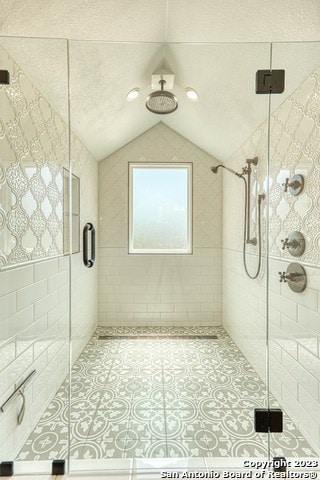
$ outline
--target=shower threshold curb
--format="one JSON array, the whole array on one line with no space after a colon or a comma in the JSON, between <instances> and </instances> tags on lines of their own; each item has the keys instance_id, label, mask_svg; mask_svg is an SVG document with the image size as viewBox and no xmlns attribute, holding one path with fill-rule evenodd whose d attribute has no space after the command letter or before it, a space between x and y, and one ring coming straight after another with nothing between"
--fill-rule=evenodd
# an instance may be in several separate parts
<instances>
[{"instance_id":1,"label":"shower threshold curb","mask_svg":"<svg viewBox=\"0 0 320 480\"><path fill-rule=\"evenodd\" d=\"M122 480L140 480L138 479L150 480L162 478L172 478L173 472L215 472L220 472L220 478L223 478L223 472L235 472L242 473L244 478L256 478L256 473L261 475L261 469L249 468L244 467L244 460L255 463L259 460L268 460L258 457L245 457L235 458L227 457L223 458L213 457L193 457L187 458L179 457L177 458L156 458L134 459L114 459L70 460L69 464L70 472L64 475L55 476L45 472L51 472L52 462L48 461L20 461L15 463L15 473L14 477L20 480L30 480L30 478L37 480L62 480L66 479L81 480L102 480L100 478ZM320 471L315 468L312 472L317 472L319 477ZM266 468L266 471L272 471L272 468ZM167 473L167 477L161 476ZM292 469L297 471L300 469Z\"/></svg>"}]
</instances>

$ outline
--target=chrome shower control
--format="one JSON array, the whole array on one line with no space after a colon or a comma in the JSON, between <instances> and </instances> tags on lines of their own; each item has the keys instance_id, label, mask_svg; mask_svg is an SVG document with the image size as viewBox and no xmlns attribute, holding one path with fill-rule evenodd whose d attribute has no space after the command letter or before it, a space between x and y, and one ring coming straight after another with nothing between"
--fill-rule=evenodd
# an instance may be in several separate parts
<instances>
[{"instance_id":1,"label":"chrome shower control","mask_svg":"<svg viewBox=\"0 0 320 480\"><path fill-rule=\"evenodd\" d=\"M281 239L282 244L283 242L282 250L286 250L284 249L289 247L288 242L289 239L287 238L283 239L285 240Z\"/></svg>"},{"instance_id":2,"label":"chrome shower control","mask_svg":"<svg viewBox=\"0 0 320 480\"><path fill-rule=\"evenodd\" d=\"M278 272L280 276L280 280L278 281L282 282L287 283L288 280L293 281L294 281L294 279L301 275L301 274L294 272L290 273L282 272Z\"/></svg>"},{"instance_id":3,"label":"chrome shower control","mask_svg":"<svg viewBox=\"0 0 320 480\"><path fill-rule=\"evenodd\" d=\"M287 178L286 179L285 183L281 184L284 188L284 192L287 192L289 188L289 191L292 196L296 196L300 194L302 192L304 185L304 179L303 175L299 174L292 176L291 179Z\"/></svg>"},{"instance_id":4,"label":"chrome shower control","mask_svg":"<svg viewBox=\"0 0 320 480\"><path fill-rule=\"evenodd\" d=\"M231 168L221 164L211 168L211 171L215 174L217 173L219 168L221 167L242 179L244 183L244 202L245 206L244 219L243 252L243 263L246 274L251 279L256 279L261 271L262 246L261 209L261 203L266 197L265 193L258 194L258 222L257 237L251 237L250 230L251 208L250 210L251 192L251 178L252 170L251 165L258 166L258 158L257 156L251 159L246 159L246 165L242 169L242 173L237 172ZM258 246L258 265L255 273L251 274L247 268L246 253L246 248L247 244L254 246Z\"/></svg>"},{"instance_id":5,"label":"chrome shower control","mask_svg":"<svg viewBox=\"0 0 320 480\"><path fill-rule=\"evenodd\" d=\"M298 231L294 231L294 232L290 234L290 236L286 238L281 240L282 244L282 250L285 250L287 248L289 253L293 256L297 257L303 255L303 254L305 250L305 239L302 233Z\"/></svg>"},{"instance_id":6,"label":"chrome shower control","mask_svg":"<svg viewBox=\"0 0 320 480\"><path fill-rule=\"evenodd\" d=\"M305 290L307 283L307 279L305 270L300 264L296 263L291 263L288 267L286 272L278 272L280 276L280 282L288 283L288 285L292 291L299 293L303 292Z\"/></svg>"}]
</instances>

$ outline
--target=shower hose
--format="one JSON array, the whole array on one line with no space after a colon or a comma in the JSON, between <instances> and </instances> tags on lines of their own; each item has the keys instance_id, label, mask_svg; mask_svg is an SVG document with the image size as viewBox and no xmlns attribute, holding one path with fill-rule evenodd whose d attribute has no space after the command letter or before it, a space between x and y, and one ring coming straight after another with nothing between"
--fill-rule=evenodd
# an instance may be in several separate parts
<instances>
[{"instance_id":1,"label":"shower hose","mask_svg":"<svg viewBox=\"0 0 320 480\"><path fill-rule=\"evenodd\" d=\"M245 187L245 211L244 226L243 249L243 262L246 273L248 277L252 279L256 279L260 273L261 267L261 255L262 251L261 242L261 201L264 197L264 195L259 195L258 198L258 264L256 272L254 275L251 275L248 270L246 260L246 234L247 224L249 217L250 212L247 211L248 201L248 187L247 182L245 177L241 176L244 181Z\"/></svg>"}]
</instances>

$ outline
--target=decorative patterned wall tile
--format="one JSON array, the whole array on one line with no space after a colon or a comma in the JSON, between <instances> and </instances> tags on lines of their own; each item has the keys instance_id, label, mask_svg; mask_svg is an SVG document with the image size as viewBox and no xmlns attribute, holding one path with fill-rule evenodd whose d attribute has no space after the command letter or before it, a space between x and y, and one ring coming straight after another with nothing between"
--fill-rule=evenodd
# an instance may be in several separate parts
<instances>
[{"instance_id":1,"label":"decorative patterned wall tile","mask_svg":"<svg viewBox=\"0 0 320 480\"><path fill-rule=\"evenodd\" d=\"M320 266L320 233L317 219L320 214L320 192L319 188L320 176L320 127L319 123L320 109L320 70L317 70L307 78L297 90L281 105L271 115L270 146L270 188L269 192L270 202L270 254L276 256L287 259L292 258L287 250L281 251L281 239L286 238L293 230L300 230L306 238L306 250L300 260L304 262ZM246 159L256 155L260 158L257 170L259 187L258 194L266 190L266 143L267 135L265 122L228 161L234 168L240 168ZM303 192L296 197L284 192L283 184L286 178L290 178L297 173L302 174L305 179L305 186ZM226 235L224 245L240 249L241 229L240 222L236 222L236 212L229 222L238 226L236 235ZM231 180L226 177L224 187L228 209L232 210L226 189L231 186Z\"/></svg>"},{"instance_id":2,"label":"decorative patterned wall tile","mask_svg":"<svg viewBox=\"0 0 320 480\"><path fill-rule=\"evenodd\" d=\"M32 84L2 46L0 46L0 56L2 63L10 72L10 86L0 85L1 118L0 149L1 149L0 168L0 230L1 240L0 265L3 266L21 263L36 259L62 254L63 231L62 218L63 191L62 168L68 165L68 126L62 122L41 94ZM50 116L44 118L40 108L50 111ZM7 148L2 148L5 142Z\"/></svg>"}]
</instances>

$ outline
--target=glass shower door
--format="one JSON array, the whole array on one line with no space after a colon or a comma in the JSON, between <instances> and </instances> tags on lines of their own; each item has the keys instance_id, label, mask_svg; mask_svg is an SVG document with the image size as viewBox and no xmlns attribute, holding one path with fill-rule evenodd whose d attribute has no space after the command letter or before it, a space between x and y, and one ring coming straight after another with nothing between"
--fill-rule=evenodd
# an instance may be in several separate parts
<instances>
[{"instance_id":1,"label":"glass shower door","mask_svg":"<svg viewBox=\"0 0 320 480\"><path fill-rule=\"evenodd\" d=\"M246 269L254 277L259 264L258 247L252 239L259 237L259 196L266 192L268 129L268 95L255 95L256 70L270 68L270 44L135 44L70 41L70 75L71 129L82 142L82 160L77 166L77 139L70 145L80 180L84 172L90 172L90 179L83 187L82 225L91 221L99 232L97 253L99 298L96 307L93 301L94 289L87 305L74 304L77 313L72 319L77 349L72 377L71 422L74 435L71 450L71 469L128 467L132 458L142 468L156 468L161 464L179 465L179 460L199 456L204 467L243 467L244 458L269 458L268 434L254 432L254 408L267 408L266 341L267 334L266 201L261 197L262 252L261 269L256 280L247 276L243 262L245 187L242 179L221 168L214 173L211 168L220 164L240 172L250 166L250 231L246 233ZM128 252L128 164L135 162L189 162L193 170L193 250L191 255L137 255ZM172 114L158 117L145 109L146 98L158 85L152 82L152 74L165 67L175 75L172 90L178 98L179 108ZM97 285L97 264L87 271L77 264L78 298L84 302L86 279ZM186 88L191 86L199 93L198 103L186 98ZM140 96L132 102L126 102L126 94L135 87L140 88ZM98 192L99 216L89 194ZM80 405L85 407L84 422L79 414ZM97 462L85 463L88 458Z\"/></svg>"},{"instance_id":2,"label":"glass shower door","mask_svg":"<svg viewBox=\"0 0 320 480\"><path fill-rule=\"evenodd\" d=\"M270 377L270 403L283 411L283 433L270 433L271 456L287 458L288 470L299 467L305 472L319 468L320 440L320 351L319 328L320 322L319 305L320 275L319 271L320 259L319 195L320 173L320 123L320 42L306 43L274 43L272 50L272 69L285 69L285 90L283 95L271 95L270 152L270 213L269 252L270 256L269 323Z\"/></svg>"},{"instance_id":3,"label":"glass shower door","mask_svg":"<svg viewBox=\"0 0 320 480\"><path fill-rule=\"evenodd\" d=\"M69 450L68 415L69 390L68 385L69 361L69 291L70 279L68 230L65 221L69 182L68 86L67 81L67 42L63 40L47 40L20 38L0 38L0 47L0 273L0 448L1 474L20 473L52 473L52 460L67 458Z\"/></svg>"}]
</instances>

